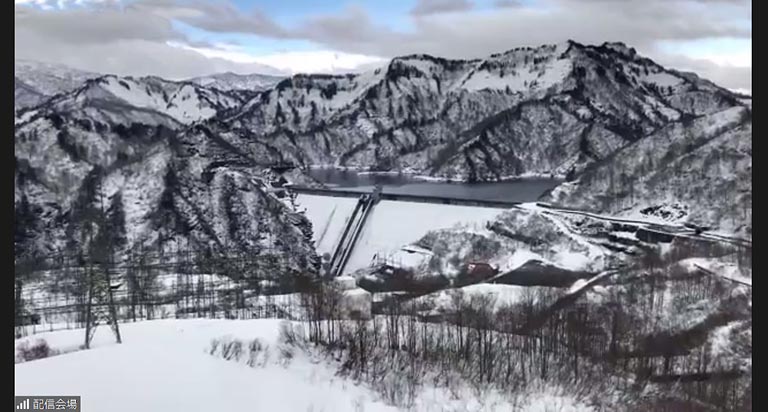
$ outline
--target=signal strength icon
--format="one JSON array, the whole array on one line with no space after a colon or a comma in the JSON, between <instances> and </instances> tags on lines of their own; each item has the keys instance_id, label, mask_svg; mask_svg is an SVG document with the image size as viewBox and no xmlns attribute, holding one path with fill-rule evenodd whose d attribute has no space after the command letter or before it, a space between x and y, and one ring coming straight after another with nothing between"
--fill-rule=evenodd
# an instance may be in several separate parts
<instances>
[{"instance_id":1,"label":"signal strength icon","mask_svg":"<svg viewBox=\"0 0 768 412\"><path fill-rule=\"evenodd\" d=\"M29 410L30 408L30 399L28 398L23 401L17 404L16 409L17 410Z\"/></svg>"}]
</instances>

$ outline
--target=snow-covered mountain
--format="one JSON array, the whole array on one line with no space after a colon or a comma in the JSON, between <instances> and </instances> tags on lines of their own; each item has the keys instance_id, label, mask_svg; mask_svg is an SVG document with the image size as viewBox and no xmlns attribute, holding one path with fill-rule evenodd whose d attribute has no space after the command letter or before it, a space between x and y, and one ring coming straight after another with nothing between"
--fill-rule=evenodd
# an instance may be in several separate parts
<instances>
[{"instance_id":1,"label":"snow-covered mountain","mask_svg":"<svg viewBox=\"0 0 768 412\"><path fill-rule=\"evenodd\" d=\"M286 232L290 242L270 240L270 246L298 247L305 262L313 261L307 221L293 215L267 192L260 166L288 160L301 165L339 165L381 170L405 170L441 177L479 181L531 174L568 175L571 182L553 191L548 200L568 206L583 206L602 212L633 214L674 206L687 211L685 216L701 224L747 232L751 224L751 108L734 94L692 74L665 69L619 42L590 46L570 41L562 44L516 49L477 60L450 60L424 55L396 57L387 66L361 74L335 75L294 75L255 95L187 82L171 82L156 78L100 76L39 106L18 112L16 120L16 210L32 222L36 236L60 236L74 220L74 210L88 198L87 177L102 176L112 198L120 194L130 227L143 227L132 239L144 239L161 229L204 244L236 243L243 248L253 247L264 226L271 233ZM607 187L614 197L611 202L600 201ZM207 84L225 83L226 74ZM715 206L706 201L720 199Z\"/></svg>"},{"instance_id":2,"label":"snow-covered mountain","mask_svg":"<svg viewBox=\"0 0 768 412\"><path fill-rule=\"evenodd\" d=\"M15 105L17 109L26 107L30 107L40 103L45 99L54 95L71 91L81 86L86 80L98 77L98 74L71 68L63 65L19 59L14 61L15 85Z\"/></svg>"},{"instance_id":3,"label":"snow-covered mountain","mask_svg":"<svg viewBox=\"0 0 768 412\"><path fill-rule=\"evenodd\" d=\"M58 96L41 109L57 112L71 112L85 119L93 120L98 119L110 123L118 123L167 124L172 121L181 124L188 124L213 117L221 112L239 107L242 103L239 97L233 94L212 89L204 88L191 83L169 81L154 77L132 78L109 75L86 81L84 86L71 93Z\"/></svg>"},{"instance_id":4,"label":"snow-covered mountain","mask_svg":"<svg viewBox=\"0 0 768 412\"><path fill-rule=\"evenodd\" d=\"M671 123L741 105L732 93L689 74L664 69L620 43L589 47L572 42L558 45L516 49L481 60L448 60L422 55L394 58L386 68L358 75L297 75L278 84L274 89L247 103L239 114L220 126L227 131L240 130L279 148L284 155L304 164L333 164L382 170L409 169L425 174L469 180L491 180L528 173L565 174L572 169L578 171L594 161L601 160L620 147L644 137Z\"/></svg>"},{"instance_id":5,"label":"snow-covered mountain","mask_svg":"<svg viewBox=\"0 0 768 412\"><path fill-rule=\"evenodd\" d=\"M114 237L113 242L125 250L162 244L168 246L184 245L256 254L267 253L283 256L285 266L303 272L316 270L315 253L311 243L311 224L302 216L294 213L270 191L270 177L262 174L262 169L232 154L237 151L220 138L204 133L178 133L193 123L213 117L243 104L236 95L183 82L172 82L153 77L135 78L109 75L90 80L74 91L56 96L43 104L18 113L15 127L17 252L34 256L87 245L84 225L105 204L109 221L96 231Z\"/></svg>"},{"instance_id":6,"label":"snow-covered mountain","mask_svg":"<svg viewBox=\"0 0 768 412\"><path fill-rule=\"evenodd\" d=\"M17 77L14 78L14 97L15 109L18 110L27 107L34 106L40 103L48 97L37 90L33 87L23 82Z\"/></svg>"},{"instance_id":7,"label":"snow-covered mountain","mask_svg":"<svg viewBox=\"0 0 768 412\"><path fill-rule=\"evenodd\" d=\"M82 86L87 80L102 77L102 74L76 69L64 65L20 59L16 59L15 64L15 100L17 109L34 106L55 95L72 91ZM251 96L258 92L269 89L285 78L285 76L262 74L238 74L230 72L192 78L183 83L190 83L212 89L229 92L251 92L237 94Z\"/></svg>"},{"instance_id":8,"label":"snow-covered mountain","mask_svg":"<svg viewBox=\"0 0 768 412\"><path fill-rule=\"evenodd\" d=\"M205 125L212 133L228 137L235 145L256 148L254 155L308 165L334 165L376 170L402 170L457 180L486 181L524 175L556 175L574 177L591 167L604 164L619 169L626 167L612 159L625 148L659 140L653 136L666 135L664 142L654 146L658 156L672 158L687 154L686 147L671 144L700 131L695 125L738 114L739 122L751 123L750 106L740 96L693 74L667 69L642 56L620 42L591 46L570 41L562 44L516 49L477 60L450 60L424 55L414 55L395 58L386 67L357 75L295 75L247 102L237 114ZM695 209L705 207L697 200L717 196L713 186L702 182L691 185L680 179L680 190L698 186L704 191L663 199L655 195L645 201L636 195L618 211L593 204L602 212L628 211L680 201ZM744 177L743 161L718 178L726 185ZM592 199L603 193L599 189L580 184L579 196ZM721 227L724 210L696 221ZM669 182L659 178L649 180L652 192L662 192ZM736 185L752 187L750 179ZM640 173L653 173L652 167Z\"/></svg>"},{"instance_id":9,"label":"snow-covered mountain","mask_svg":"<svg viewBox=\"0 0 768 412\"><path fill-rule=\"evenodd\" d=\"M595 163L573 181L559 186L547 196L547 200L558 204L608 212L612 214L643 218L655 216L669 220L678 220L703 226L715 226L721 230L751 238L752 212L752 109L737 106L732 108L685 122L671 124L644 138L628 145L613 153L607 161Z\"/></svg>"},{"instance_id":10,"label":"snow-covered mountain","mask_svg":"<svg viewBox=\"0 0 768 412\"><path fill-rule=\"evenodd\" d=\"M241 90L243 91L260 92L271 88L285 78L285 76L280 76L260 74L238 74L229 72L206 76L196 77L188 80L198 85L225 91Z\"/></svg>"}]
</instances>

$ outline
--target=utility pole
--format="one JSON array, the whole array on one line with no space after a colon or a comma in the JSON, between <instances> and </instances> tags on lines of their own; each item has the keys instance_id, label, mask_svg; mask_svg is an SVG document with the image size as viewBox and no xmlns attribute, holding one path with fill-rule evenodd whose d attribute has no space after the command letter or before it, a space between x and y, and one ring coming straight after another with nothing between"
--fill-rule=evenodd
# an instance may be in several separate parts
<instances>
[{"instance_id":1,"label":"utility pole","mask_svg":"<svg viewBox=\"0 0 768 412\"><path fill-rule=\"evenodd\" d=\"M97 193L100 203L100 209L97 215L98 227L100 234L97 244L93 243L93 221L87 222L88 240L88 246L89 252L85 261L88 293L86 308L86 331L84 348L89 349L96 329L100 323L105 322L109 324L115 336L117 343L122 343L117 317L117 312L113 296L110 269L114 265L113 258L114 253L110 235L106 230L106 215L103 200L103 189L101 185L103 173L97 177L92 175L92 179L99 179Z\"/></svg>"},{"instance_id":2,"label":"utility pole","mask_svg":"<svg viewBox=\"0 0 768 412\"><path fill-rule=\"evenodd\" d=\"M89 261L86 268L86 274L88 281L88 296L86 310L86 327L85 348L89 350L96 328L103 323L108 323L116 339L116 343L122 343L121 336L117 319L117 313L114 301L110 279L109 269L104 265L99 269L94 270L94 263Z\"/></svg>"}]
</instances>

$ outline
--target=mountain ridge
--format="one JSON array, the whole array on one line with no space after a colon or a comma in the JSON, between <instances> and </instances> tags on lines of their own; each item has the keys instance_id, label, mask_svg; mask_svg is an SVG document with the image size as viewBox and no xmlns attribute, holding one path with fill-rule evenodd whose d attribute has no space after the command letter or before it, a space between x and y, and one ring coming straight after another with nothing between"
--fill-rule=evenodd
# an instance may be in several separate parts
<instances>
[{"instance_id":1,"label":"mountain ridge","mask_svg":"<svg viewBox=\"0 0 768 412\"><path fill-rule=\"evenodd\" d=\"M331 165L378 171L401 171L465 181L491 181L531 174L567 175L570 181L546 198L555 203L578 204L601 211L629 214L682 201L695 223L751 232L751 213L736 216L720 201L709 214L700 199L737 198L741 209L751 208L751 157L751 110L733 93L697 76L666 69L619 42L590 46L571 41L555 45L512 49L483 59L456 60L418 54L393 58L386 66L359 74L290 76L261 91L223 90L186 81L175 82L153 77L98 76L72 91L59 93L43 103L17 112L15 132L17 166L14 198L19 221L31 222L26 233L17 234L19 250L47 250L67 237L78 194L87 199L84 183L98 167L105 197L131 210L121 226L138 228L127 248L147 243L190 242L221 249L226 244L241 250L276 250L296 256L289 264L297 270L317 270L311 239L311 225L271 192L276 176L267 169L268 164L291 162L300 166ZM717 147L694 137L689 153L682 143L690 133L707 132L707 121L730 114L741 122L714 140ZM626 185L612 184L620 207L594 202L608 185L608 169L627 169L627 177L640 182L638 192L630 196ZM659 158L673 171L690 171L694 164L706 168L705 175L716 185L691 184L690 177L665 176ZM649 167L633 164L633 154L646 141L657 143ZM659 189L673 184L680 190L665 192ZM719 149L731 145L739 148L736 152ZM162 230L166 239L150 234ZM265 241L260 233L272 233Z\"/></svg>"}]
</instances>

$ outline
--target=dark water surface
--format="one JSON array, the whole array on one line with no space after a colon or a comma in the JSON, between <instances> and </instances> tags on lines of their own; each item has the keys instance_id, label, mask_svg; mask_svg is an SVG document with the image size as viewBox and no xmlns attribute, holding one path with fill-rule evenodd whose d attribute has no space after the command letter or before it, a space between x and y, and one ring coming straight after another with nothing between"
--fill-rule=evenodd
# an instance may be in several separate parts
<instances>
[{"instance_id":1,"label":"dark water surface","mask_svg":"<svg viewBox=\"0 0 768 412\"><path fill-rule=\"evenodd\" d=\"M369 192L377 185L381 185L383 193L434 196L462 199L525 202L536 201L542 194L560 184L562 180L547 178L529 178L499 182L485 183L465 183L431 182L421 180L409 175L361 174L357 172L332 169L310 169L309 175L330 187L347 190L359 190L363 192Z\"/></svg>"}]
</instances>

